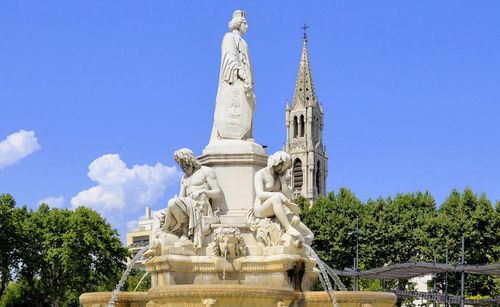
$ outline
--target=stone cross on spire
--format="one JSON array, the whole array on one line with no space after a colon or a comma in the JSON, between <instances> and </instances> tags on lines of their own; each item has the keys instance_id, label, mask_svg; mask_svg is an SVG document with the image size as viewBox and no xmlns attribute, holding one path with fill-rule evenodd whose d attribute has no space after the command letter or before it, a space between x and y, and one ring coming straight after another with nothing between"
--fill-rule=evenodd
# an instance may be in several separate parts
<instances>
[{"instance_id":1,"label":"stone cross on spire","mask_svg":"<svg viewBox=\"0 0 500 307\"><path fill-rule=\"evenodd\" d=\"M305 22L302 28L301 26L301 28L303 31L303 37L304 41L307 41L307 30L309 27Z\"/></svg>"}]
</instances>

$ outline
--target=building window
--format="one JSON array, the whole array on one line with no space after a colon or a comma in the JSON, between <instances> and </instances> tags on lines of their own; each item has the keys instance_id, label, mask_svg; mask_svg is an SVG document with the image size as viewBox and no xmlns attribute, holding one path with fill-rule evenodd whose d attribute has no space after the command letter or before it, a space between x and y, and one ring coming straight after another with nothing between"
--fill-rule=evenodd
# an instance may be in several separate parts
<instances>
[{"instance_id":1,"label":"building window","mask_svg":"<svg viewBox=\"0 0 500 307\"><path fill-rule=\"evenodd\" d=\"M304 115L301 115L300 118L300 136L303 137L304 135L304 130L305 124Z\"/></svg>"},{"instance_id":2,"label":"building window","mask_svg":"<svg viewBox=\"0 0 500 307\"><path fill-rule=\"evenodd\" d=\"M294 162L293 167L293 184L294 190L296 190L301 191L303 183L303 176L302 165L301 160L297 158Z\"/></svg>"},{"instance_id":3,"label":"building window","mask_svg":"<svg viewBox=\"0 0 500 307\"><path fill-rule=\"evenodd\" d=\"M141 247L145 246L149 244L149 235L145 235L147 236L139 236L133 237L132 242L132 246L130 247Z\"/></svg>"},{"instance_id":4,"label":"building window","mask_svg":"<svg viewBox=\"0 0 500 307\"><path fill-rule=\"evenodd\" d=\"M293 123L293 128L292 126L293 132L293 138L297 138L298 132L298 121L297 116L294 116Z\"/></svg>"}]
</instances>

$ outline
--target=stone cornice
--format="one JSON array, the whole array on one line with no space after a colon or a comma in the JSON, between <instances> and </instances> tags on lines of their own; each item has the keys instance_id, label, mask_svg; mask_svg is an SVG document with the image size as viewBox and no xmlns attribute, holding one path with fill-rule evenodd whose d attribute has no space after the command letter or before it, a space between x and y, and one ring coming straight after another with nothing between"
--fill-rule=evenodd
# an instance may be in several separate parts
<instances>
[{"instance_id":1,"label":"stone cornice","mask_svg":"<svg viewBox=\"0 0 500 307\"><path fill-rule=\"evenodd\" d=\"M242 153L236 154L206 154L199 157L199 161L204 165L208 166L223 165L233 165L236 163L239 165L259 165L257 166L267 165L267 156L255 153Z\"/></svg>"},{"instance_id":2,"label":"stone cornice","mask_svg":"<svg viewBox=\"0 0 500 307\"><path fill-rule=\"evenodd\" d=\"M227 285L213 284L211 285L175 285L153 288L148 291L148 295L151 299L164 298L177 298L188 295L191 296L214 297L282 297L290 299L294 296L294 292L287 288L267 286L247 285Z\"/></svg>"},{"instance_id":3,"label":"stone cornice","mask_svg":"<svg viewBox=\"0 0 500 307\"><path fill-rule=\"evenodd\" d=\"M91 293L85 293L81 295L79 299L81 304L100 303L106 304L111 298L113 292L93 292ZM133 303L136 302L145 302L149 301L148 292L118 292L118 301L121 302Z\"/></svg>"}]
</instances>

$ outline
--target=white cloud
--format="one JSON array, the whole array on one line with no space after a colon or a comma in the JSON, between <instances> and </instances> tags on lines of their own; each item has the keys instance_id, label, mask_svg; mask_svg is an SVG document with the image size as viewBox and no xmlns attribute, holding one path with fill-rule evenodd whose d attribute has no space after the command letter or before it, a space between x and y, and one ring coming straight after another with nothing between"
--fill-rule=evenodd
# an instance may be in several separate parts
<instances>
[{"instance_id":1,"label":"white cloud","mask_svg":"<svg viewBox=\"0 0 500 307\"><path fill-rule=\"evenodd\" d=\"M126 223L126 225L127 231L130 232L138 228L138 220L131 220Z\"/></svg>"},{"instance_id":2,"label":"white cloud","mask_svg":"<svg viewBox=\"0 0 500 307\"><path fill-rule=\"evenodd\" d=\"M0 170L7 166L15 163L28 156L41 148L40 144L39 144L34 131L29 131L21 130L10 135L4 140L0 142Z\"/></svg>"},{"instance_id":3,"label":"white cloud","mask_svg":"<svg viewBox=\"0 0 500 307\"><path fill-rule=\"evenodd\" d=\"M48 197L39 201L38 204L39 205L43 203L48 204L50 207L55 208L59 208L63 207L65 200L63 196L61 194L60 196L54 197Z\"/></svg>"},{"instance_id":4,"label":"white cloud","mask_svg":"<svg viewBox=\"0 0 500 307\"><path fill-rule=\"evenodd\" d=\"M131 168L128 167L118 154L108 154L100 157L93 161L89 166L88 177L98 184L88 189L80 192L71 199L71 205L75 207L83 205L105 214L107 213L132 212L145 206L153 204L162 198L166 187L178 183L181 175L179 171L174 167L165 166L161 163L157 163L153 166L147 165L135 165Z\"/></svg>"}]
</instances>

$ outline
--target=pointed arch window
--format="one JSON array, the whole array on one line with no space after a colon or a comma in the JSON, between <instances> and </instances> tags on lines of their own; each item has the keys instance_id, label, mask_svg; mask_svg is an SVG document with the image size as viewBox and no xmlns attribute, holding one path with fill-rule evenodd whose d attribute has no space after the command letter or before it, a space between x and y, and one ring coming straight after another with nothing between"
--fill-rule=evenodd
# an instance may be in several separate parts
<instances>
[{"instance_id":1,"label":"pointed arch window","mask_svg":"<svg viewBox=\"0 0 500 307\"><path fill-rule=\"evenodd\" d=\"M321 134L320 129L320 123L319 118L316 118L315 133L315 138L316 136L319 140Z\"/></svg>"},{"instance_id":2,"label":"pointed arch window","mask_svg":"<svg viewBox=\"0 0 500 307\"><path fill-rule=\"evenodd\" d=\"M300 137L303 137L304 136L304 132L305 124L304 115L301 115L300 118Z\"/></svg>"},{"instance_id":3,"label":"pointed arch window","mask_svg":"<svg viewBox=\"0 0 500 307\"><path fill-rule=\"evenodd\" d=\"M293 138L297 138L298 134L298 120L297 116L294 116L293 121Z\"/></svg>"}]
</instances>

